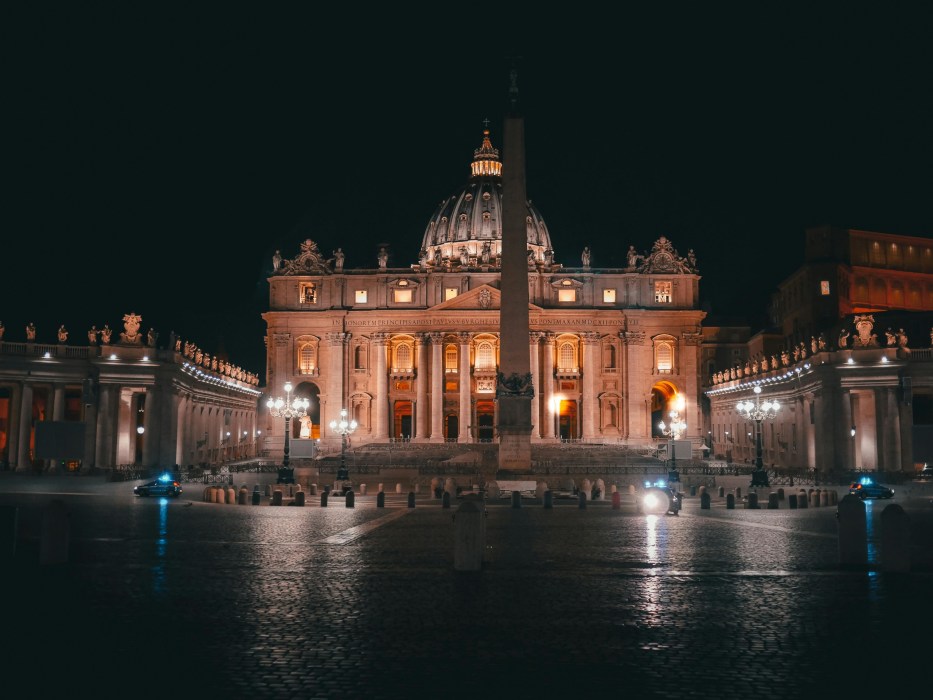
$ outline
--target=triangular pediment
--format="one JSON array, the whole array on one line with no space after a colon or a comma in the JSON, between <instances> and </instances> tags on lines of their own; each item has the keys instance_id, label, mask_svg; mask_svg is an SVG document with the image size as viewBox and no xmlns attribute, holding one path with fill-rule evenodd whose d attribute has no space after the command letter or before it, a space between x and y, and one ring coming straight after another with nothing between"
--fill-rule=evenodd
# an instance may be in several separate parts
<instances>
[{"instance_id":1,"label":"triangular pediment","mask_svg":"<svg viewBox=\"0 0 933 700\"><path fill-rule=\"evenodd\" d=\"M476 311L492 310L499 311L501 307L501 290L487 284L483 284L476 288L460 294L452 299L431 307L431 310L453 310ZM528 303L529 311L540 311L541 307Z\"/></svg>"}]
</instances>

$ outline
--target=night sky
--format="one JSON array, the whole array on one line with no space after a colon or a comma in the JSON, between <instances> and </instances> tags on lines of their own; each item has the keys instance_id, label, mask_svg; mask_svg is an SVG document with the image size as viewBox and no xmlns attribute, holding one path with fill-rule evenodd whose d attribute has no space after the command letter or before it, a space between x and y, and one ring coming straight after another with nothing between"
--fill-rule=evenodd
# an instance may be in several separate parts
<instances>
[{"instance_id":1,"label":"night sky","mask_svg":"<svg viewBox=\"0 0 933 700\"><path fill-rule=\"evenodd\" d=\"M3 251L0 310L7 341L22 342L26 323L36 323L39 342L53 342L63 322L75 344L84 344L90 325L121 330L123 314L134 312L167 343L170 331L261 376L264 369L263 321L272 253L295 257L302 239L313 238L325 254L341 245L349 268L374 266L379 245L389 246L391 267L415 263L425 226L436 205L465 184L486 117L498 149L511 55L518 59L525 124L527 189L551 230L557 262L576 267L584 244L592 247L594 267L621 265L629 244L644 252L663 234L683 256L693 247L701 275L701 302L714 315L744 319L756 330L765 325L767 301L779 282L802 262L804 228L824 224L933 238L933 106L929 28L920 16L840 8L755 15L747 9L719 14L705 6L685 15L672 6L609 17L577 10L521 16L489 15L461 6L427 13L394 6L297 14L256 9L77 8L66 5L27 8L7 18L13 35L5 68Z\"/></svg>"}]
</instances>

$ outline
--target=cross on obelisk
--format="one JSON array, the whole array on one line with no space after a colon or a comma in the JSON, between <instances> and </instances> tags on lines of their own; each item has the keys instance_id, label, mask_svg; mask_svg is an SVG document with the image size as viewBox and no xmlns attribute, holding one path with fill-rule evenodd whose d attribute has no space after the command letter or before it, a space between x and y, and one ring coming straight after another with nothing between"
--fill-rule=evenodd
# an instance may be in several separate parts
<instances>
[{"instance_id":1,"label":"cross on obelisk","mask_svg":"<svg viewBox=\"0 0 933 700\"><path fill-rule=\"evenodd\" d=\"M501 303L500 310L500 363L497 385L499 452L498 466L501 472L526 472L531 470L531 402L534 398L534 388L530 371L528 259L525 225L527 206L524 155L524 126L519 107L517 80L517 70L513 67L510 74L509 102L503 130Z\"/></svg>"}]
</instances>

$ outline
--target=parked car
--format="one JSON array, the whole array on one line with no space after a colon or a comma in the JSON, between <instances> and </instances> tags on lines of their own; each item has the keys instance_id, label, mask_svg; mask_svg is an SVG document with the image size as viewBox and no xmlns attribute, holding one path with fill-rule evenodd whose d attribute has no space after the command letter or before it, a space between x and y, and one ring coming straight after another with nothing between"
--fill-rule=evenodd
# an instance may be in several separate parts
<instances>
[{"instance_id":1,"label":"parked car","mask_svg":"<svg viewBox=\"0 0 933 700\"><path fill-rule=\"evenodd\" d=\"M134 487L134 494L141 497L147 497L153 495L163 495L177 498L183 491L182 486L169 475L163 475L157 479Z\"/></svg>"},{"instance_id":2,"label":"parked car","mask_svg":"<svg viewBox=\"0 0 933 700\"><path fill-rule=\"evenodd\" d=\"M921 480L933 480L933 466L925 465L916 476L916 479Z\"/></svg>"},{"instance_id":3,"label":"parked car","mask_svg":"<svg viewBox=\"0 0 933 700\"><path fill-rule=\"evenodd\" d=\"M871 498L886 499L894 497L894 490L882 484L877 483L868 478L864 478L859 481L851 483L849 489L849 493L857 496L863 499Z\"/></svg>"}]
</instances>

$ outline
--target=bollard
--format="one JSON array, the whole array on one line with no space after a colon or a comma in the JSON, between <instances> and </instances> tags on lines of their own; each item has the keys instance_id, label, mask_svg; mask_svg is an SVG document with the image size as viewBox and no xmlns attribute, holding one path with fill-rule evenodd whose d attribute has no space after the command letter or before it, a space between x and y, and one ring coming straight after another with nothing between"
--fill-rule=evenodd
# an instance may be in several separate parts
<instances>
[{"instance_id":1,"label":"bollard","mask_svg":"<svg viewBox=\"0 0 933 700\"><path fill-rule=\"evenodd\" d=\"M742 495L742 491L741 487L736 487L734 491L735 491L736 500L737 499L741 499Z\"/></svg>"},{"instance_id":2,"label":"bollard","mask_svg":"<svg viewBox=\"0 0 933 700\"><path fill-rule=\"evenodd\" d=\"M298 490L295 495L294 502L295 506L305 506L305 492L301 490Z\"/></svg>"},{"instance_id":3,"label":"bollard","mask_svg":"<svg viewBox=\"0 0 933 700\"><path fill-rule=\"evenodd\" d=\"M360 484L359 491L361 496L366 496L367 486L364 482L363 484Z\"/></svg>"},{"instance_id":4,"label":"bollard","mask_svg":"<svg viewBox=\"0 0 933 700\"><path fill-rule=\"evenodd\" d=\"M774 492L770 492L768 499L768 509L779 509L779 502L778 493Z\"/></svg>"},{"instance_id":5,"label":"bollard","mask_svg":"<svg viewBox=\"0 0 933 700\"><path fill-rule=\"evenodd\" d=\"M310 485L310 491L311 495L317 495L318 493L318 486L315 482Z\"/></svg>"},{"instance_id":6,"label":"bollard","mask_svg":"<svg viewBox=\"0 0 933 700\"><path fill-rule=\"evenodd\" d=\"M233 487L228 487L226 490L226 504L236 504L236 492Z\"/></svg>"},{"instance_id":7,"label":"bollard","mask_svg":"<svg viewBox=\"0 0 933 700\"><path fill-rule=\"evenodd\" d=\"M881 516L881 532L882 536L881 553L881 563L883 571L905 573L910 571L911 529L909 517L899 504L890 504L883 509Z\"/></svg>"},{"instance_id":8,"label":"bollard","mask_svg":"<svg viewBox=\"0 0 933 700\"><path fill-rule=\"evenodd\" d=\"M18 509L14 506L0 506L0 537L4 541L0 545L0 561L8 557L12 558L15 554L17 537L18 519Z\"/></svg>"},{"instance_id":9,"label":"bollard","mask_svg":"<svg viewBox=\"0 0 933 700\"><path fill-rule=\"evenodd\" d=\"M256 485L252 493L252 505L259 505L261 501L261 493L258 485Z\"/></svg>"},{"instance_id":10,"label":"bollard","mask_svg":"<svg viewBox=\"0 0 933 700\"><path fill-rule=\"evenodd\" d=\"M808 499L806 490L800 489L798 497L798 507L801 509L806 509L808 506Z\"/></svg>"},{"instance_id":11,"label":"bollard","mask_svg":"<svg viewBox=\"0 0 933 700\"><path fill-rule=\"evenodd\" d=\"M399 483L397 483L396 486L396 494L401 494L402 492L402 485Z\"/></svg>"},{"instance_id":12,"label":"bollard","mask_svg":"<svg viewBox=\"0 0 933 700\"><path fill-rule=\"evenodd\" d=\"M726 507L730 510L735 508L735 496L733 493L729 493L726 497Z\"/></svg>"},{"instance_id":13,"label":"bollard","mask_svg":"<svg viewBox=\"0 0 933 700\"><path fill-rule=\"evenodd\" d=\"M411 490L408 494L408 499L407 504L408 508L415 508L415 492Z\"/></svg>"},{"instance_id":14,"label":"bollard","mask_svg":"<svg viewBox=\"0 0 933 700\"><path fill-rule=\"evenodd\" d=\"M521 508L521 494L517 491L513 491L511 495L511 507L514 509Z\"/></svg>"},{"instance_id":15,"label":"bollard","mask_svg":"<svg viewBox=\"0 0 933 700\"><path fill-rule=\"evenodd\" d=\"M543 507L546 509L553 509L553 493L551 490L547 490L544 494L543 503Z\"/></svg>"},{"instance_id":16,"label":"bollard","mask_svg":"<svg viewBox=\"0 0 933 700\"><path fill-rule=\"evenodd\" d=\"M617 491L613 491L612 496L612 509L619 510L621 506L621 494Z\"/></svg>"},{"instance_id":17,"label":"bollard","mask_svg":"<svg viewBox=\"0 0 933 700\"><path fill-rule=\"evenodd\" d=\"M578 509L586 509L587 506L586 501L586 492L583 490L581 490L578 497Z\"/></svg>"},{"instance_id":18,"label":"bollard","mask_svg":"<svg viewBox=\"0 0 933 700\"><path fill-rule=\"evenodd\" d=\"M328 505L328 491L325 489L321 494L320 503L321 507L327 507Z\"/></svg>"},{"instance_id":19,"label":"bollard","mask_svg":"<svg viewBox=\"0 0 933 700\"><path fill-rule=\"evenodd\" d=\"M710 495L704 491L701 495L700 498L701 509L710 510Z\"/></svg>"},{"instance_id":20,"label":"bollard","mask_svg":"<svg viewBox=\"0 0 933 700\"><path fill-rule=\"evenodd\" d=\"M385 492L380 489L377 495L377 502L376 504L378 508L383 508L385 505Z\"/></svg>"},{"instance_id":21,"label":"bollard","mask_svg":"<svg viewBox=\"0 0 933 700\"><path fill-rule=\"evenodd\" d=\"M818 498L817 494L818 492L814 489L809 489L808 494L808 505L814 507L818 507Z\"/></svg>"},{"instance_id":22,"label":"bollard","mask_svg":"<svg viewBox=\"0 0 933 700\"><path fill-rule=\"evenodd\" d=\"M824 489L819 492L820 498L820 506L829 506L829 493L828 489Z\"/></svg>"},{"instance_id":23,"label":"bollard","mask_svg":"<svg viewBox=\"0 0 933 700\"><path fill-rule=\"evenodd\" d=\"M748 509L759 509L757 492L753 490L750 490L747 497L745 508Z\"/></svg>"},{"instance_id":24,"label":"bollard","mask_svg":"<svg viewBox=\"0 0 933 700\"><path fill-rule=\"evenodd\" d=\"M690 495L692 496L696 496L697 494L697 487L695 486L691 486L690 489Z\"/></svg>"},{"instance_id":25,"label":"bollard","mask_svg":"<svg viewBox=\"0 0 933 700\"><path fill-rule=\"evenodd\" d=\"M355 497L354 493L351 489L346 492L345 497L345 508L355 508Z\"/></svg>"},{"instance_id":26,"label":"bollard","mask_svg":"<svg viewBox=\"0 0 933 700\"><path fill-rule=\"evenodd\" d=\"M797 509L797 494L789 494L787 498L788 504L789 509Z\"/></svg>"},{"instance_id":27,"label":"bollard","mask_svg":"<svg viewBox=\"0 0 933 700\"><path fill-rule=\"evenodd\" d=\"M62 500L55 499L48 504L43 515L40 554L40 565L52 565L63 564L68 561L70 541L70 525L65 505Z\"/></svg>"},{"instance_id":28,"label":"bollard","mask_svg":"<svg viewBox=\"0 0 933 700\"><path fill-rule=\"evenodd\" d=\"M485 543L484 513L473 500L465 500L459 507L453 518L455 525L455 535L454 568L458 571L479 571L482 567L483 555ZM445 498L449 495L445 491Z\"/></svg>"},{"instance_id":29,"label":"bollard","mask_svg":"<svg viewBox=\"0 0 933 700\"><path fill-rule=\"evenodd\" d=\"M281 506L283 499L283 492L281 488L276 488L273 492L272 497L272 501L271 505L276 506Z\"/></svg>"},{"instance_id":30,"label":"bollard","mask_svg":"<svg viewBox=\"0 0 933 700\"><path fill-rule=\"evenodd\" d=\"M831 489L833 490L829 490L829 505L837 505L838 501L838 494L835 489Z\"/></svg>"},{"instance_id":31,"label":"bollard","mask_svg":"<svg viewBox=\"0 0 933 700\"><path fill-rule=\"evenodd\" d=\"M841 566L849 566L864 567L867 563L867 527L866 508L864 502L855 495L849 494L840 501L837 512L839 557Z\"/></svg>"},{"instance_id":32,"label":"bollard","mask_svg":"<svg viewBox=\"0 0 933 700\"><path fill-rule=\"evenodd\" d=\"M724 497L725 495L725 488L724 486L720 486L718 492L719 497Z\"/></svg>"},{"instance_id":33,"label":"bollard","mask_svg":"<svg viewBox=\"0 0 933 700\"><path fill-rule=\"evenodd\" d=\"M777 492L778 500L780 501L785 500L785 492L783 487L780 487Z\"/></svg>"},{"instance_id":34,"label":"bollard","mask_svg":"<svg viewBox=\"0 0 933 700\"><path fill-rule=\"evenodd\" d=\"M246 486L242 486L238 493L238 497L237 501L238 505L246 505L249 497L249 492Z\"/></svg>"},{"instance_id":35,"label":"bollard","mask_svg":"<svg viewBox=\"0 0 933 700\"><path fill-rule=\"evenodd\" d=\"M450 491L444 491L442 497L442 508L446 509L450 509Z\"/></svg>"}]
</instances>

